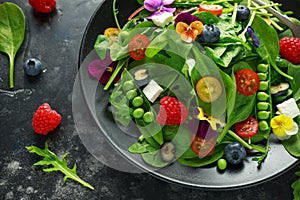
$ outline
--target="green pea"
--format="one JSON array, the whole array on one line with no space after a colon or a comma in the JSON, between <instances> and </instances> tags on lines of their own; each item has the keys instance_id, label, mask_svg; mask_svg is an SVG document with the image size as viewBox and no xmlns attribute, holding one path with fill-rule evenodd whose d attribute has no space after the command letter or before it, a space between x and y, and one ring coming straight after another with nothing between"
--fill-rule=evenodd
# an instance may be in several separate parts
<instances>
[{"instance_id":1,"label":"green pea","mask_svg":"<svg viewBox=\"0 0 300 200\"><path fill-rule=\"evenodd\" d=\"M132 105L135 107L137 107L141 106L144 102L143 98L140 96L136 96L138 97L134 97L132 101Z\"/></svg>"},{"instance_id":2,"label":"green pea","mask_svg":"<svg viewBox=\"0 0 300 200\"><path fill-rule=\"evenodd\" d=\"M131 80L127 80L129 81L125 81L122 86L123 90L126 91L132 90L134 87L135 86L133 81Z\"/></svg>"},{"instance_id":3,"label":"green pea","mask_svg":"<svg viewBox=\"0 0 300 200\"><path fill-rule=\"evenodd\" d=\"M258 118L264 120L269 119L270 116L270 112L266 111L259 111L257 114Z\"/></svg>"},{"instance_id":4,"label":"green pea","mask_svg":"<svg viewBox=\"0 0 300 200\"><path fill-rule=\"evenodd\" d=\"M263 72L264 73L268 71L268 67L270 67L266 64L261 63L261 65L260 63L257 67L257 71L259 72Z\"/></svg>"},{"instance_id":5,"label":"green pea","mask_svg":"<svg viewBox=\"0 0 300 200\"><path fill-rule=\"evenodd\" d=\"M133 117L136 118L141 118L144 114L144 109L140 108L136 108L133 112Z\"/></svg>"},{"instance_id":6,"label":"green pea","mask_svg":"<svg viewBox=\"0 0 300 200\"><path fill-rule=\"evenodd\" d=\"M227 161L225 159L221 158L222 159L219 159L217 163L217 167L221 170L225 170L227 166Z\"/></svg>"},{"instance_id":7,"label":"green pea","mask_svg":"<svg viewBox=\"0 0 300 200\"><path fill-rule=\"evenodd\" d=\"M126 97L130 100L137 96L137 94L136 90L130 90L126 92Z\"/></svg>"},{"instance_id":8,"label":"green pea","mask_svg":"<svg viewBox=\"0 0 300 200\"><path fill-rule=\"evenodd\" d=\"M267 80L268 76L267 73L257 73L258 77L259 75L260 81L264 81Z\"/></svg>"},{"instance_id":9,"label":"green pea","mask_svg":"<svg viewBox=\"0 0 300 200\"><path fill-rule=\"evenodd\" d=\"M154 114L150 111L146 112L145 112L143 116L143 120L147 123L151 123L154 119Z\"/></svg>"},{"instance_id":10,"label":"green pea","mask_svg":"<svg viewBox=\"0 0 300 200\"><path fill-rule=\"evenodd\" d=\"M258 110L262 110L265 111L269 109L269 103L267 102L258 102L257 104L257 108Z\"/></svg>"},{"instance_id":11,"label":"green pea","mask_svg":"<svg viewBox=\"0 0 300 200\"><path fill-rule=\"evenodd\" d=\"M260 101L267 101L269 97L269 95L267 93L263 92L258 92L257 95L257 99Z\"/></svg>"},{"instance_id":12,"label":"green pea","mask_svg":"<svg viewBox=\"0 0 300 200\"><path fill-rule=\"evenodd\" d=\"M263 120L259 122L259 128L261 131L265 131L269 129L269 125L267 121L265 120Z\"/></svg>"},{"instance_id":13,"label":"green pea","mask_svg":"<svg viewBox=\"0 0 300 200\"><path fill-rule=\"evenodd\" d=\"M259 90L263 91L268 89L269 85L268 81L260 81Z\"/></svg>"}]
</instances>

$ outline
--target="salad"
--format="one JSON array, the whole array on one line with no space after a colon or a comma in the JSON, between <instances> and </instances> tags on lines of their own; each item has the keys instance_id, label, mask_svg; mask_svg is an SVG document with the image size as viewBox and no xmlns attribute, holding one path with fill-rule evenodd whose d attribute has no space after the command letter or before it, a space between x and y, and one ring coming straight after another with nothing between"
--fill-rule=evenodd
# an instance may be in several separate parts
<instances>
[{"instance_id":1,"label":"salad","mask_svg":"<svg viewBox=\"0 0 300 200\"><path fill-rule=\"evenodd\" d=\"M199 167L215 165L222 170L243 163L246 157L261 165L268 154L271 142L280 142L293 157L300 157L299 141L300 105L300 85L296 78L300 75L300 39L292 36L292 31L264 9L271 6L281 12L279 3L265 1L267 6L260 6L251 0L230 1L216 0L194 0L190 1L180 0L137 0L141 7L128 16L128 22L121 27L118 21L118 12L115 0L113 0L113 11L116 23L116 27L108 27L97 37L94 47L99 58L88 65L89 74L99 80L103 89L110 93L109 106L116 124L121 127L126 127L127 135L137 131L136 141L127 150L134 154L140 154L146 164L159 168L165 167L175 162L192 167ZM296 23L300 23L290 12L285 12Z\"/></svg>"}]
</instances>

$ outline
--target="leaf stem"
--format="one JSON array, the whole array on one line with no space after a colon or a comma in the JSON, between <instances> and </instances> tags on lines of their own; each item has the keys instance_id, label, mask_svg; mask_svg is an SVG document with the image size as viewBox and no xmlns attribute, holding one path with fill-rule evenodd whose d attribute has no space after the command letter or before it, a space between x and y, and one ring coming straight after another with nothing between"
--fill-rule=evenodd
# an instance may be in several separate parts
<instances>
[{"instance_id":1,"label":"leaf stem","mask_svg":"<svg viewBox=\"0 0 300 200\"><path fill-rule=\"evenodd\" d=\"M106 90L108 90L113 81L116 77L120 71L123 67L124 64L126 64L124 63L128 61L128 59L123 59L125 60L121 60L119 61L117 66L114 71L112 75L106 84L103 89Z\"/></svg>"},{"instance_id":2,"label":"leaf stem","mask_svg":"<svg viewBox=\"0 0 300 200\"><path fill-rule=\"evenodd\" d=\"M9 54L10 68L9 76L10 88L13 89L14 87L14 57L10 55Z\"/></svg>"},{"instance_id":3,"label":"leaf stem","mask_svg":"<svg viewBox=\"0 0 300 200\"><path fill-rule=\"evenodd\" d=\"M117 25L118 29L122 30L121 29L121 28L118 21L117 15L119 12L117 8L116 10L116 1L118 0L113 0L113 13L116 25Z\"/></svg>"}]
</instances>

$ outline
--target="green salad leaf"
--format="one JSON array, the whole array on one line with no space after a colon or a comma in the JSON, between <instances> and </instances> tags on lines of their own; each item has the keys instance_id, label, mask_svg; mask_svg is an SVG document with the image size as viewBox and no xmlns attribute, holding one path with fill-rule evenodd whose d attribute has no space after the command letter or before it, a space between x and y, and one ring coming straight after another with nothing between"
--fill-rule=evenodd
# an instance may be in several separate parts
<instances>
[{"instance_id":1,"label":"green salad leaf","mask_svg":"<svg viewBox=\"0 0 300 200\"><path fill-rule=\"evenodd\" d=\"M297 180L292 183L291 187L292 187L294 191L293 190L294 200L300 200L300 178L297 179ZM300 176L300 171L299 171L295 173L299 178Z\"/></svg>"},{"instance_id":2,"label":"green salad leaf","mask_svg":"<svg viewBox=\"0 0 300 200\"><path fill-rule=\"evenodd\" d=\"M76 171L76 163L71 170L67 165L67 159L66 161L67 154L63 155L62 159L58 158L58 156L54 153L48 149L48 145L49 144L45 143L45 148L43 149L40 148L35 146L26 146L26 148L30 153L34 153L45 158L35 163L34 166L39 166L37 165L44 166L44 165L49 166L49 165L52 167L44 168L43 171L45 172L49 172L60 171L65 175L64 177L64 181L68 180L66 179L71 179L76 181L80 183L84 186L94 190L94 187L80 178L77 174Z\"/></svg>"},{"instance_id":3,"label":"green salad leaf","mask_svg":"<svg viewBox=\"0 0 300 200\"><path fill-rule=\"evenodd\" d=\"M21 8L15 4L10 2L6 2L1 4L0 5L0 52L6 53L8 55L10 64L10 73L9 71L10 76L9 81L10 79L10 88L14 88L14 62L16 54L23 42L25 34L25 16Z\"/></svg>"}]
</instances>

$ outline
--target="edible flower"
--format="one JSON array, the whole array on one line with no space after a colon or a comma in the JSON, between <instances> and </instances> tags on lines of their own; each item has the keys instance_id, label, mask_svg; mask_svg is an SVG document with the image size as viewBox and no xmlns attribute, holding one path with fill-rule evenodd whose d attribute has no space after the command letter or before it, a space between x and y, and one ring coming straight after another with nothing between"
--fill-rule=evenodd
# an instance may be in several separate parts
<instances>
[{"instance_id":1,"label":"edible flower","mask_svg":"<svg viewBox=\"0 0 300 200\"><path fill-rule=\"evenodd\" d=\"M149 11L152 12L148 18L149 19L156 18L164 14L165 13L174 13L176 9L177 8L171 8L170 5L175 1L173 0L145 0L144 3L144 8Z\"/></svg>"},{"instance_id":2,"label":"edible flower","mask_svg":"<svg viewBox=\"0 0 300 200\"><path fill-rule=\"evenodd\" d=\"M249 26L247 29L247 32L253 43L255 47L259 47L260 46L260 42L253 29L251 29L253 28Z\"/></svg>"},{"instance_id":3,"label":"edible flower","mask_svg":"<svg viewBox=\"0 0 300 200\"><path fill-rule=\"evenodd\" d=\"M210 116L204 112L203 108L199 107L198 106L199 113L197 117L200 120L206 120L210 125L213 130L217 130L217 125L223 126L221 125L223 125L221 121L218 119L211 116Z\"/></svg>"},{"instance_id":4,"label":"edible flower","mask_svg":"<svg viewBox=\"0 0 300 200\"><path fill-rule=\"evenodd\" d=\"M297 134L298 130L298 126L297 123L294 122L292 118L283 114L281 114L272 118L270 123L273 133L281 140L287 139L291 137L293 135Z\"/></svg>"},{"instance_id":5,"label":"edible flower","mask_svg":"<svg viewBox=\"0 0 300 200\"><path fill-rule=\"evenodd\" d=\"M196 38L197 36L201 34L204 28L203 24L201 21L201 19L188 13L180 13L175 20L176 31L180 36L182 40L189 43L193 42Z\"/></svg>"},{"instance_id":6,"label":"edible flower","mask_svg":"<svg viewBox=\"0 0 300 200\"><path fill-rule=\"evenodd\" d=\"M91 76L97 79L98 79L101 84L106 84L110 78L117 64L111 60L110 55L108 52L104 60L98 59L93 60L89 63L88 67L88 71ZM121 76L117 76L114 81L117 82L120 77Z\"/></svg>"},{"instance_id":7,"label":"edible flower","mask_svg":"<svg viewBox=\"0 0 300 200\"><path fill-rule=\"evenodd\" d=\"M192 118L189 122L188 124L190 131L198 137L200 137L207 140L218 137L217 136L217 132L216 131L212 129L211 125L205 120L202 121L198 119L194 118Z\"/></svg>"}]
</instances>

